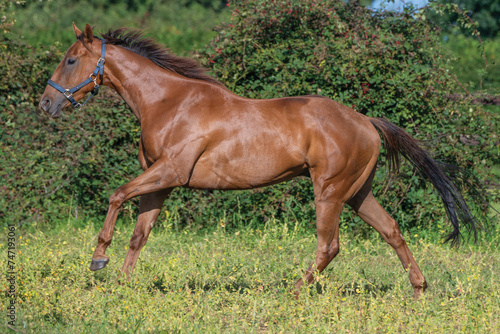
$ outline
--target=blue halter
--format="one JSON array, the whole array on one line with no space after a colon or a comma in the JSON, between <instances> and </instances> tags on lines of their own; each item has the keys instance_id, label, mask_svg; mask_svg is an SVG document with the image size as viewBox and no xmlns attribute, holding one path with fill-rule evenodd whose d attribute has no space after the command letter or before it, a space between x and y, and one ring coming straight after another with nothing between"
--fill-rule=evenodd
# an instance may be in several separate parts
<instances>
[{"instance_id":1,"label":"blue halter","mask_svg":"<svg viewBox=\"0 0 500 334\"><path fill-rule=\"evenodd\" d=\"M104 39L101 39L102 43L102 47L100 59L98 60L96 69L94 71L87 79L76 86L70 89L66 89L61 86L50 79L48 80L48 84L63 94L71 103L77 110L81 110L84 105L94 96L99 92L99 86L97 83L97 79L100 75L102 79L103 74L105 59L106 47L106 43ZM73 98L73 94L91 82L95 83L94 84L94 89L92 90L91 97L90 95L82 105Z\"/></svg>"}]
</instances>

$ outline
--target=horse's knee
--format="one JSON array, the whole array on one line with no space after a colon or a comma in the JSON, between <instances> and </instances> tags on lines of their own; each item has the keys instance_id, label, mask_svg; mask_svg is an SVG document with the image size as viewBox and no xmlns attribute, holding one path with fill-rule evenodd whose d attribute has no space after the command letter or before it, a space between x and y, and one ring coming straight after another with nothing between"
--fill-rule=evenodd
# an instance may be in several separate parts
<instances>
[{"instance_id":1,"label":"horse's knee","mask_svg":"<svg viewBox=\"0 0 500 334\"><path fill-rule=\"evenodd\" d=\"M119 208L123 203L125 199L126 196L120 186L110 197L109 200L109 207L115 209Z\"/></svg>"}]
</instances>

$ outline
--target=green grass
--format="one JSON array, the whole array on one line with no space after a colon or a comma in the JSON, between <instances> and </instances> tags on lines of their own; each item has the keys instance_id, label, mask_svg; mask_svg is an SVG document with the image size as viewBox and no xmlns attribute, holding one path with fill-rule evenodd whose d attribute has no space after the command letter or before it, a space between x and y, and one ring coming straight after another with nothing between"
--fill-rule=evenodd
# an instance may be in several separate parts
<instances>
[{"instance_id":1,"label":"green grass","mask_svg":"<svg viewBox=\"0 0 500 334\"><path fill-rule=\"evenodd\" d=\"M115 232L113 243L107 252L112 260L106 269L91 273L88 268L99 230L91 225L84 229L72 227L71 223L63 230L56 232L18 232L16 251L18 300L16 329L29 333L127 333L177 332L194 333L323 333L332 332L355 333L402 332L407 333L454 332L499 333L500 329L500 256L497 236L486 242L454 249L414 237L406 236L411 248L430 285L426 295L418 301L413 300L413 289L394 252L377 236L362 240L345 233L341 234L341 252L316 283L303 290L297 302L289 291L313 258L315 251L315 234L313 229L301 230L275 222L260 230L245 229L229 231L221 225L211 231L176 230L164 222L159 222L141 255L130 284L118 278L133 226L119 226ZM6 243L2 242L0 264L6 266ZM2 314L6 314L7 296L1 293Z\"/></svg>"}]
</instances>

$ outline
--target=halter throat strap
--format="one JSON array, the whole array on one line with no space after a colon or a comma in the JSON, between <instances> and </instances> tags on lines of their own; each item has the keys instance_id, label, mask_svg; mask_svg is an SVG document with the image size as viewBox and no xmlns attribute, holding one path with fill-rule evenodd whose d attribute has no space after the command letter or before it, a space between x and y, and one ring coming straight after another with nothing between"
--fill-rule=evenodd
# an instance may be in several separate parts
<instances>
[{"instance_id":1,"label":"halter throat strap","mask_svg":"<svg viewBox=\"0 0 500 334\"><path fill-rule=\"evenodd\" d=\"M97 84L97 77L103 77L103 73L105 61L106 43L104 39L101 39L102 45L101 55L94 72L90 74L88 78L74 87L69 89L66 89L50 79L48 80L48 84L57 90L65 96L77 110L81 110L86 103L94 96L98 94L99 90L99 84ZM91 93L91 95L87 98L83 104L79 103L74 99L73 94L92 82L94 83L94 88Z\"/></svg>"}]
</instances>

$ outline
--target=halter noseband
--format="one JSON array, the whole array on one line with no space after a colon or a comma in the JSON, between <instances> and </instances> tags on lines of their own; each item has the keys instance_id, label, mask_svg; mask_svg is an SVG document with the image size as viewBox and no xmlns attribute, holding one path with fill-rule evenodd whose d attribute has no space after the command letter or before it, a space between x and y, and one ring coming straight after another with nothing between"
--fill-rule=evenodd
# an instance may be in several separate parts
<instances>
[{"instance_id":1,"label":"halter noseband","mask_svg":"<svg viewBox=\"0 0 500 334\"><path fill-rule=\"evenodd\" d=\"M70 89L65 89L61 86L50 79L48 80L48 84L63 94L71 103L77 110L81 110L84 105L94 96L99 92L99 86L97 82L98 75L102 77L104 68L106 48L106 43L104 39L101 39L102 43L102 47L100 59L98 60L96 68L93 73L89 75L87 79L76 86ZM92 90L91 97L90 95L82 105L73 98L73 94L91 82L95 83L94 84L94 89Z\"/></svg>"}]
</instances>

